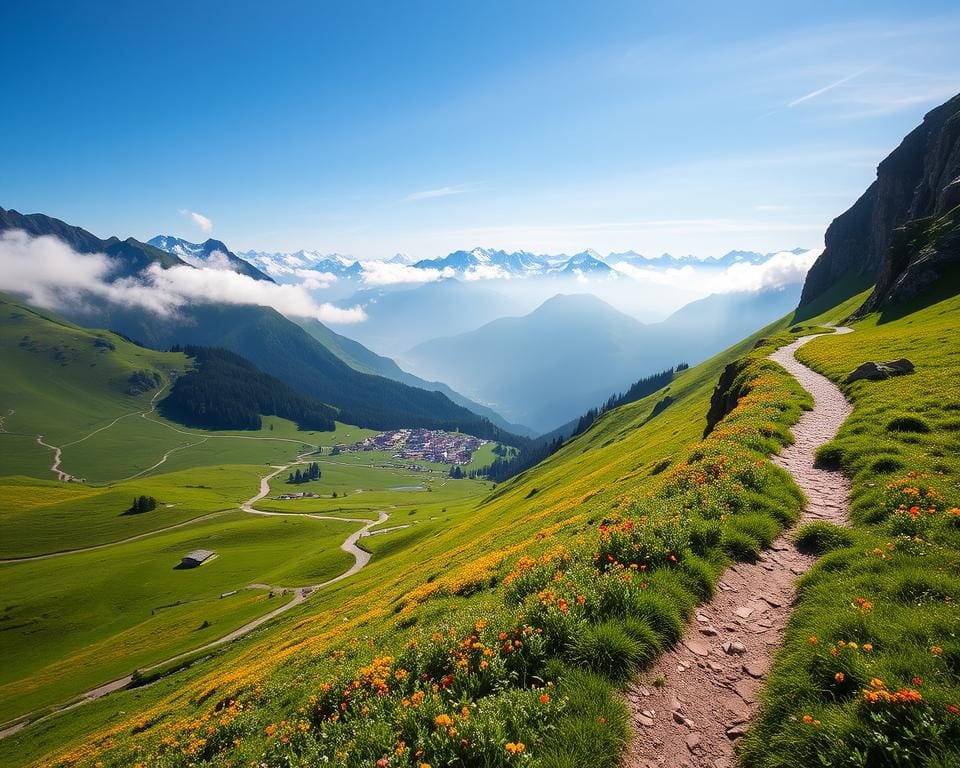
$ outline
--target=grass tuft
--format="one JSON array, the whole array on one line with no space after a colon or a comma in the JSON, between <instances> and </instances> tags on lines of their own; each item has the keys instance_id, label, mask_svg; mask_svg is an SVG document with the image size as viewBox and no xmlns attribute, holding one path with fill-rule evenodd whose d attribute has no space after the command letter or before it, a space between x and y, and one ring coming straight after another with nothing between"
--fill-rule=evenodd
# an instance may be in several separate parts
<instances>
[{"instance_id":1,"label":"grass tuft","mask_svg":"<svg viewBox=\"0 0 960 768\"><path fill-rule=\"evenodd\" d=\"M803 552L820 555L824 554L833 550L846 548L853 546L853 537L849 531L832 523L821 521L817 521L805 525L796 533L795 540L798 548Z\"/></svg>"},{"instance_id":2,"label":"grass tuft","mask_svg":"<svg viewBox=\"0 0 960 768\"><path fill-rule=\"evenodd\" d=\"M649 649L643 642L630 635L621 623L610 620L600 624L588 626L574 639L570 654L572 661L615 682L622 682L633 676L649 657Z\"/></svg>"}]
</instances>

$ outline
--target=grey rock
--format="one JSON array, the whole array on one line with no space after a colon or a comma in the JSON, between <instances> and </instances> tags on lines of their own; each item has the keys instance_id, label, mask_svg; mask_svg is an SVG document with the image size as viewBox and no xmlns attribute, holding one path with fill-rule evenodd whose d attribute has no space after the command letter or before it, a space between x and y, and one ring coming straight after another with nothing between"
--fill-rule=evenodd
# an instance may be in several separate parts
<instances>
[{"instance_id":1,"label":"grey rock","mask_svg":"<svg viewBox=\"0 0 960 768\"><path fill-rule=\"evenodd\" d=\"M689 751L692 753L696 752L700 746L702 741L702 737L699 733L693 732L688 735L686 739L686 745Z\"/></svg>"},{"instance_id":2,"label":"grey rock","mask_svg":"<svg viewBox=\"0 0 960 768\"><path fill-rule=\"evenodd\" d=\"M684 725L689 728L694 728L694 722L678 711L674 711L672 714L675 721L679 724Z\"/></svg>"},{"instance_id":3,"label":"grey rock","mask_svg":"<svg viewBox=\"0 0 960 768\"><path fill-rule=\"evenodd\" d=\"M745 653L746 649L742 642L736 640L723 643L722 648L725 653L729 655L740 655Z\"/></svg>"},{"instance_id":4,"label":"grey rock","mask_svg":"<svg viewBox=\"0 0 960 768\"><path fill-rule=\"evenodd\" d=\"M914 372L914 366L912 362L905 358L887 362L888 363L867 362L860 365L846 377L845 383L852 383L859 380L883 380L895 376Z\"/></svg>"}]
</instances>

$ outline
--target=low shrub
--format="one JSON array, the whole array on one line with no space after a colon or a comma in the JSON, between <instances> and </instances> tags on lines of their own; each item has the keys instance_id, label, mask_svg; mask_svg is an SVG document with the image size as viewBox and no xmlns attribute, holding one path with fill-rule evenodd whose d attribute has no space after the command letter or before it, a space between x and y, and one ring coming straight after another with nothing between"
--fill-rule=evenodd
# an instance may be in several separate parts
<instances>
[{"instance_id":1,"label":"low shrub","mask_svg":"<svg viewBox=\"0 0 960 768\"><path fill-rule=\"evenodd\" d=\"M795 536L795 541L798 548L803 552L820 555L835 550L849 547L853 545L853 537L849 531L832 523L824 521L817 521L802 526Z\"/></svg>"},{"instance_id":2,"label":"low shrub","mask_svg":"<svg viewBox=\"0 0 960 768\"><path fill-rule=\"evenodd\" d=\"M681 581L685 587L701 601L705 601L711 598L715 591L715 580L716 576L713 569L709 563L694 555L689 555L683 561L678 570Z\"/></svg>"},{"instance_id":3,"label":"low shrub","mask_svg":"<svg viewBox=\"0 0 960 768\"><path fill-rule=\"evenodd\" d=\"M570 658L576 663L613 681L624 681L633 676L640 668L649 654L649 649L640 641L631 636L620 623L612 620L595 625L585 627L573 641L570 651Z\"/></svg>"},{"instance_id":4,"label":"low shrub","mask_svg":"<svg viewBox=\"0 0 960 768\"><path fill-rule=\"evenodd\" d=\"M730 529L740 532L749 536L757 542L761 548L769 548L779 532L779 527L776 522L769 517L759 514L745 514L731 517L728 523Z\"/></svg>"},{"instance_id":5,"label":"low shrub","mask_svg":"<svg viewBox=\"0 0 960 768\"><path fill-rule=\"evenodd\" d=\"M876 473L893 473L902 470L905 465L899 459L892 457L883 457L873 462L871 466L871 470Z\"/></svg>"},{"instance_id":6,"label":"low shrub","mask_svg":"<svg viewBox=\"0 0 960 768\"><path fill-rule=\"evenodd\" d=\"M888 431L896 432L930 433L930 426L923 419L913 416L902 416L895 418L888 422L886 427Z\"/></svg>"},{"instance_id":7,"label":"low shrub","mask_svg":"<svg viewBox=\"0 0 960 768\"><path fill-rule=\"evenodd\" d=\"M665 596L652 593L640 595L632 607L632 616L642 620L652 628L664 646L671 646L679 640L683 633L685 622L685 617L680 607Z\"/></svg>"},{"instance_id":8,"label":"low shrub","mask_svg":"<svg viewBox=\"0 0 960 768\"><path fill-rule=\"evenodd\" d=\"M844 454L843 448L839 445L833 442L828 442L818 448L815 453L815 459L817 464L823 466L837 468L842 465Z\"/></svg>"},{"instance_id":9,"label":"low shrub","mask_svg":"<svg viewBox=\"0 0 960 768\"><path fill-rule=\"evenodd\" d=\"M551 665L550 677L557 680L557 692L567 700L565 715L554 728L546 732L539 763L544 768L581 768L587 758L591 765L617 765L629 735L629 715L623 699L612 694L608 680L585 669L574 669L556 662Z\"/></svg>"}]
</instances>

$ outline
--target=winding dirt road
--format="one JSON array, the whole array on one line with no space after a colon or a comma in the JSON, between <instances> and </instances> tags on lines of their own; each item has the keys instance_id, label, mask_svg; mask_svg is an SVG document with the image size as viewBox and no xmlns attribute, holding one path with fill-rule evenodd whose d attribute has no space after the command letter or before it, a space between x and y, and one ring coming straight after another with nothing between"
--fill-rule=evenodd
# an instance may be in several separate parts
<instances>
[{"instance_id":1,"label":"winding dirt road","mask_svg":"<svg viewBox=\"0 0 960 768\"><path fill-rule=\"evenodd\" d=\"M36 435L36 442L40 445L54 451L54 460L49 470L57 475L57 479L64 482L68 482L72 480L72 476L60 469L62 461L62 448L48 443L43 440L43 435Z\"/></svg>"},{"instance_id":2,"label":"winding dirt road","mask_svg":"<svg viewBox=\"0 0 960 768\"><path fill-rule=\"evenodd\" d=\"M680 641L626 692L635 734L624 763L625 768L656 768L682 766L693 768L732 768L735 763L735 741L745 733L758 709L757 694L771 667L774 652L781 645L795 591L795 579L811 567L814 558L799 552L786 531L756 563L737 563L724 571L716 597L699 608ZM814 397L814 409L804 412L792 431L796 442L771 460L791 473L808 500L800 523L821 520L845 524L850 486L842 472L816 466L815 449L833 438L852 409L840 390L829 380L795 360L794 351L819 335L805 336L775 351L769 358L783 366ZM851 332L849 328L836 328L836 334Z\"/></svg>"},{"instance_id":3,"label":"winding dirt road","mask_svg":"<svg viewBox=\"0 0 960 768\"><path fill-rule=\"evenodd\" d=\"M293 592L293 598L275 609L208 643L148 666L141 668L140 672L148 672L239 639L271 620L303 603L311 594L353 576L369 563L372 555L357 545L360 539L369 534L370 529L385 522L390 517L386 512L380 511L377 520L368 521L341 544L340 548L354 557L354 564L344 572L322 583L292 588L260 584L249 585L249 588L268 589L272 591ZM8 724L0 730L0 739L14 734L26 727L128 687L134 682L131 674L103 684L58 707L39 717L28 715ZM261 478L259 492L240 506L243 511L251 514L273 516L309 517L320 520L334 520L348 522L365 522L357 519L311 514L268 512L255 509L253 505L265 497L270 491L270 480L290 468L292 464L276 468L274 472ZM153 535L156 531L111 544L100 545L89 549L98 549ZM39 559L72 553L64 552L38 556L24 559ZM166 529L181 527L211 516L207 515Z\"/></svg>"}]
</instances>

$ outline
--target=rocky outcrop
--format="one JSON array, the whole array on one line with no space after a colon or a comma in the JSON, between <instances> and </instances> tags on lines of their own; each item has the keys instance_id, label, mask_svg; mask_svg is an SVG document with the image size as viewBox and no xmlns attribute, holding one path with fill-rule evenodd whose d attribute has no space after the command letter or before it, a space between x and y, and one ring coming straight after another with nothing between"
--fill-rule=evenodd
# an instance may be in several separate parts
<instances>
[{"instance_id":1,"label":"rocky outcrop","mask_svg":"<svg viewBox=\"0 0 960 768\"><path fill-rule=\"evenodd\" d=\"M960 290L960 237L960 204L943 216L914 220L895 230L894 235L874 291L857 315L887 307L912 298L927 288L945 280L952 280ZM960 190L960 184L949 185ZM943 190L951 195L953 191Z\"/></svg>"},{"instance_id":2,"label":"rocky outcrop","mask_svg":"<svg viewBox=\"0 0 960 768\"><path fill-rule=\"evenodd\" d=\"M833 221L825 234L825 249L808 273L801 298L801 306L809 303L842 278L860 278L864 283L875 282L885 287L898 279L897 265L887 263L887 256L898 237L897 230L913 220L942 216L952 210L960 200L960 94L926 115L924 119L878 167L877 178L850 209Z\"/></svg>"},{"instance_id":3,"label":"rocky outcrop","mask_svg":"<svg viewBox=\"0 0 960 768\"><path fill-rule=\"evenodd\" d=\"M883 380L891 377L911 373L915 370L912 362L904 357L887 363L867 362L860 365L846 377L845 383L852 383L859 380Z\"/></svg>"},{"instance_id":4,"label":"rocky outcrop","mask_svg":"<svg viewBox=\"0 0 960 768\"><path fill-rule=\"evenodd\" d=\"M703 434L705 439L719 422L736 408L740 398L746 394L746 384L740 379L740 375L746 368L746 363L742 358L726 365L712 394L707 417L707 425Z\"/></svg>"}]
</instances>

